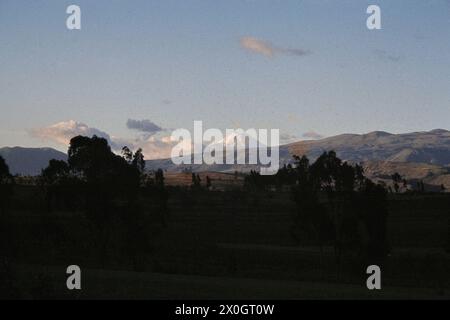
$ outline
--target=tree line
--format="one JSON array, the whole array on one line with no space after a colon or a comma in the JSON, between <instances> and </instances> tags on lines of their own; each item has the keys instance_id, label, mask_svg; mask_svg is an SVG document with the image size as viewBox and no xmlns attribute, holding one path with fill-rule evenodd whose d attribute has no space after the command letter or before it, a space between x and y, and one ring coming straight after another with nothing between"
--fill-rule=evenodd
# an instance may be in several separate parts
<instances>
[{"instance_id":1,"label":"tree line","mask_svg":"<svg viewBox=\"0 0 450 320\"><path fill-rule=\"evenodd\" d=\"M312 238L322 252L323 246L330 245L334 247L337 262L340 263L344 256L353 256L368 261L382 262L390 250L387 238L387 189L381 184L376 184L364 175L364 168L358 164L352 165L338 158L334 150L322 153L313 164L306 156L299 157L294 155L294 163L283 166L274 176L262 176L253 170L245 179L245 188L260 190L272 185L279 189L289 187L292 200L296 203L297 209L296 224L292 232L299 242L305 242L310 243Z\"/></svg>"},{"instance_id":2,"label":"tree line","mask_svg":"<svg viewBox=\"0 0 450 320\"><path fill-rule=\"evenodd\" d=\"M127 147L123 147L121 155L114 154L105 138L77 136L70 140L67 161L51 160L39 177L39 183L44 195L45 211L49 214L63 208L82 212L95 228L95 244L99 251L99 258L103 264L108 263L108 247L112 239L117 237L115 226L121 226L122 248L137 270L146 262L140 261L151 249L149 230L151 222L157 220L163 227L167 226L169 190L165 187L163 170L148 172L145 168L145 160L141 148L134 152ZM274 176L262 176L254 171L245 176L243 191L259 193L272 186L279 190L287 189L296 207L296 218L291 233L299 244L315 244L323 251L323 247L333 247L338 264L346 257L355 257L359 260L382 263L391 250L387 238L388 190L385 185L375 183L365 176L362 165L348 163L339 159L334 151L326 151L312 163L306 156L295 156L292 164L284 165ZM14 180L4 159L0 157L0 212L3 217L13 193ZM192 193L188 197L194 197L193 193L202 190L200 175L192 173ZM392 177L396 193L404 179L397 173ZM206 176L206 192L211 189L211 178ZM144 197L152 201L139 201Z\"/></svg>"}]
</instances>

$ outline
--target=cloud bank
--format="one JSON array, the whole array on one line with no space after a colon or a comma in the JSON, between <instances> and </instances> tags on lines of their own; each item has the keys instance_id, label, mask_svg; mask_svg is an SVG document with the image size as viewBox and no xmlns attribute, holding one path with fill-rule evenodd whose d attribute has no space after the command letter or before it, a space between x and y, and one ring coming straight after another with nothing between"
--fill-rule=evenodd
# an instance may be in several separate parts
<instances>
[{"instance_id":1,"label":"cloud bank","mask_svg":"<svg viewBox=\"0 0 450 320\"><path fill-rule=\"evenodd\" d=\"M33 129L29 131L30 135L41 140L53 142L62 146L68 147L72 138L79 135L91 137L94 135L106 139L114 152L120 153L123 146L127 146L133 150L142 148L146 159L157 159L170 157L172 147L177 143L170 140L171 131L164 129L148 120L127 120L127 128L138 131L138 134L133 138L126 138L114 137L99 129L91 127L84 123L73 120L63 121L41 128Z\"/></svg>"},{"instance_id":2,"label":"cloud bank","mask_svg":"<svg viewBox=\"0 0 450 320\"><path fill-rule=\"evenodd\" d=\"M34 129L29 131L32 136L43 140L53 142L62 146L68 147L72 138L79 135L91 137L95 135L106 139L114 152L119 153L125 145L132 150L142 149L146 160L157 159L165 159L170 158L173 147L181 141L171 141L172 130L163 128L155 124L149 120L135 120L129 119L126 124L129 129L138 132L131 138L124 138L112 136L104 131L94 127L91 127L84 123L73 120L64 121L53 124L46 127ZM298 141L298 137L294 135L283 133L280 137L280 144L285 144ZM303 134L303 138L315 139L319 139L323 137L319 134L311 131ZM192 141L182 141L188 145L192 145Z\"/></svg>"}]
</instances>

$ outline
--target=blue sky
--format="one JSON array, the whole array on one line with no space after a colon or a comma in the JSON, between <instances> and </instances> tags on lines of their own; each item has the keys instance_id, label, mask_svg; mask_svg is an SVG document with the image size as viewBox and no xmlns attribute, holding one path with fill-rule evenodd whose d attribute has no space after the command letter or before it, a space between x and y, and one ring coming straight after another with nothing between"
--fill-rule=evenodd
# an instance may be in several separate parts
<instances>
[{"instance_id":1,"label":"blue sky","mask_svg":"<svg viewBox=\"0 0 450 320\"><path fill-rule=\"evenodd\" d=\"M379 130L397 133L450 127L450 2L446 0L334 1L319 0L291 1L246 0L208 1L81 1L44 1L0 0L0 146L53 146L65 151L64 139L58 139L59 129L73 120L71 130L78 130L79 123L84 125L85 132L101 132L117 140L149 143L150 133L127 128L127 119L147 120L164 129L191 128L194 120L204 120L204 127L231 128L279 128L282 133L302 138L305 133L327 136L343 133L362 133ZM82 13L82 29L77 31L66 30L66 7L71 4L80 5ZM366 27L366 9L369 4L379 4L382 15L382 30L369 31ZM267 46L274 50L272 57L249 47L243 39ZM147 157L156 152L157 145L147 150Z\"/></svg>"}]
</instances>

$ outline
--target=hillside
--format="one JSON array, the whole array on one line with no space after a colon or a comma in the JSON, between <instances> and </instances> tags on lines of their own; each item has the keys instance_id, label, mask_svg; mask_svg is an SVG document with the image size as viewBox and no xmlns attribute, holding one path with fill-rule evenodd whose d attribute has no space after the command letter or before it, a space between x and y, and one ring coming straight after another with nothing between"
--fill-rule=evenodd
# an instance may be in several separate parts
<instances>
[{"instance_id":1,"label":"hillside","mask_svg":"<svg viewBox=\"0 0 450 320\"><path fill-rule=\"evenodd\" d=\"M335 150L340 158L356 162L373 161L411 162L418 163L424 163L445 166L450 165L450 131L439 129L426 132L417 132L402 134L392 134L385 132L377 131L362 135L354 134L345 134L314 141L302 141L294 143L288 145L289 153L298 155L305 154L312 158L319 156L325 150Z\"/></svg>"},{"instance_id":2,"label":"hillside","mask_svg":"<svg viewBox=\"0 0 450 320\"><path fill-rule=\"evenodd\" d=\"M9 167L12 174L29 175L36 175L40 173L42 169L46 167L50 159L67 160L67 155L61 152L51 148L33 148L11 147L6 147L4 148L0 148L0 154L5 160Z\"/></svg>"},{"instance_id":3,"label":"hillside","mask_svg":"<svg viewBox=\"0 0 450 320\"><path fill-rule=\"evenodd\" d=\"M280 146L280 161L281 165L292 162L292 155L307 155L312 162L324 151L333 150L337 152L338 157L346 161L360 163L364 165L368 177L380 180L388 180L394 172L398 172L413 183L418 180L423 180L426 184L439 186L442 184L450 190L450 131L439 129L426 132L417 132L402 134L393 134L381 131L377 131L366 134L345 134L318 140L301 141L286 145ZM180 172L187 171L202 172L206 171L227 172L232 172L236 171L247 172L258 167L257 165L187 165L177 166L169 159L147 161L147 169L154 169L161 168L169 172Z\"/></svg>"}]
</instances>

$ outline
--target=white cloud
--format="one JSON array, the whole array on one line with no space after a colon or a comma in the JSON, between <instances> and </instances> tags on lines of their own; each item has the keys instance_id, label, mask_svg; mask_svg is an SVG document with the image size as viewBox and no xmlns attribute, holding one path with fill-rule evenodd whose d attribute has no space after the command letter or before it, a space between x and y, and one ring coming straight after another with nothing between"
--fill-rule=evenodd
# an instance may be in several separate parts
<instances>
[{"instance_id":1,"label":"white cloud","mask_svg":"<svg viewBox=\"0 0 450 320\"><path fill-rule=\"evenodd\" d=\"M95 128L90 127L83 123L72 120L64 121L45 127L30 130L30 134L35 137L43 140L55 142L55 143L67 146L69 145L71 138L79 135L92 137L94 135L107 139L113 148L116 147L114 140L105 132Z\"/></svg>"},{"instance_id":2,"label":"white cloud","mask_svg":"<svg viewBox=\"0 0 450 320\"><path fill-rule=\"evenodd\" d=\"M171 153L172 147L177 143L170 140L171 131L166 130L162 130L155 134L144 133L138 134L135 138L131 139L112 136L105 132L96 128L88 126L89 125L73 120L59 122L45 127L30 130L30 134L34 137L42 140L52 142L63 146L68 147L72 138L79 135L91 137L95 135L106 139L110 145L113 151L119 154L123 146L128 146L132 151L142 147L145 159L150 159L169 158ZM147 122L139 124L148 124ZM148 128L144 126L142 129Z\"/></svg>"},{"instance_id":3,"label":"white cloud","mask_svg":"<svg viewBox=\"0 0 450 320\"><path fill-rule=\"evenodd\" d=\"M132 142L135 149L142 148L144 156L147 160L152 159L161 159L170 158L172 149L178 142L176 141L171 141L171 131L165 130L153 135L141 135L137 137Z\"/></svg>"},{"instance_id":4,"label":"white cloud","mask_svg":"<svg viewBox=\"0 0 450 320\"><path fill-rule=\"evenodd\" d=\"M165 159L170 158L173 147L181 142L187 148L192 145L192 141L171 141L172 129L162 129L157 132L145 132L144 130L149 122L135 122L136 126L132 125L131 127L139 127L138 133L132 138L124 138L111 135L103 131L74 120L60 122L41 128L31 130L30 134L35 137L43 140L53 142L63 146L68 147L72 138L79 135L91 137L95 135L106 139L110 145L112 150L117 153L121 152L123 146L127 146L132 150L142 149L146 160L155 159ZM281 134L280 141L281 144L297 141L297 137L287 134ZM222 141L222 143L228 144L230 141ZM160 127L152 123L152 126Z\"/></svg>"}]
</instances>

